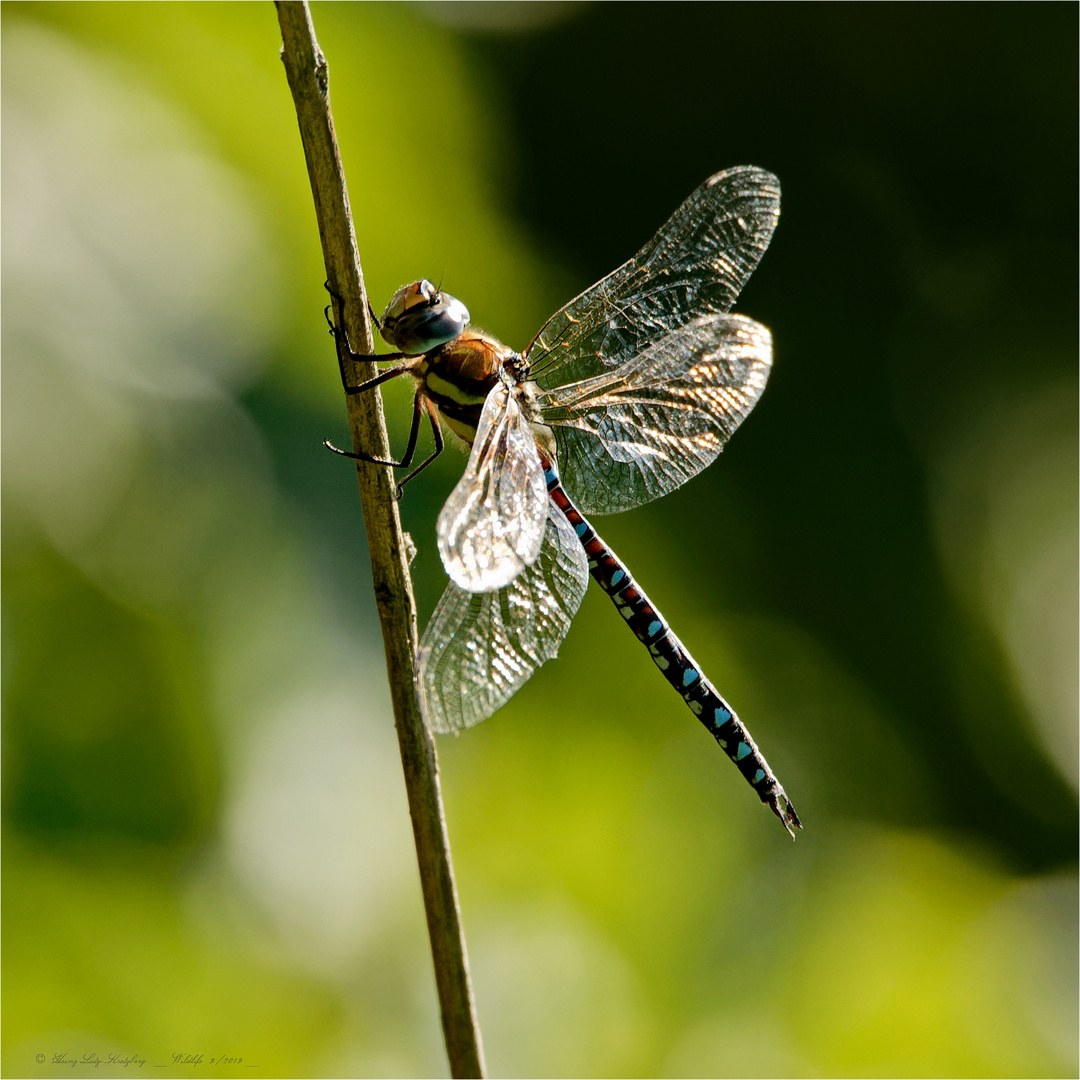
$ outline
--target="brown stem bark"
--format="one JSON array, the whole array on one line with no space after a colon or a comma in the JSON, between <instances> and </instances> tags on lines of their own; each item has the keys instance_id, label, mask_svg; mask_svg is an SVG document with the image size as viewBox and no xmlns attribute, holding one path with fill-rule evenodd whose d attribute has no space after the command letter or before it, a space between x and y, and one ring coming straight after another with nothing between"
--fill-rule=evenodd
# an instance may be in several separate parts
<instances>
[{"instance_id":1,"label":"brown stem bark","mask_svg":"<svg viewBox=\"0 0 1080 1080\"><path fill-rule=\"evenodd\" d=\"M453 1077L483 1077L483 1056L470 983L464 939L439 784L435 741L423 722L415 692L414 667L417 646L416 611L391 468L357 462L357 473L367 533L376 601L382 629L390 689L413 829L450 1071ZM338 335L338 351L345 349L344 334L358 354L374 353L367 298L355 239L347 190L330 112L327 64L316 39L308 4L299 0L278 0L276 5L283 41L282 57L295 104L314 201ZM378 390L345 396L354 450L385 459L390 456L381 398ZM375 375L375 364L350 365L351 384Z\"/></svg>"}]
</instances>

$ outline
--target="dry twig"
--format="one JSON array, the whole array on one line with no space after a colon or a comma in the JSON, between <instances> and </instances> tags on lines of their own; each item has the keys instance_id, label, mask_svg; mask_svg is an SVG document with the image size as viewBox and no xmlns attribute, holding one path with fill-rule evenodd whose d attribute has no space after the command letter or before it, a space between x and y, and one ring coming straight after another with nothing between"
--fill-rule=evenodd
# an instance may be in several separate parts
<instances>
[{"instance_id":1,"label":"dry twig","mask_svg":"<svg viewBox=\"0 0 1080 1080\"><path fill-rule=\"evenodd\" d=\"M414 662L417 645L416 613L392 470L385 466L356 463L395 720L407 790L450 1069L453 1077L482 1077L483 1063L440 790L434 740L421 719L414 683ZM298 0L278 0L276 6L283 39L282 57L295 104L313 195L337 327L339 351L345 349L344 335L360 354L373 354L374 344L344 175L338 151L329 104L327 64L316 39L308 5ZM354 450L386 459L390 455L380 393L376 391L346 397ZM375 365L367 362L348 374L353 384L375 375Z\"/></svg>"}]
</instances>

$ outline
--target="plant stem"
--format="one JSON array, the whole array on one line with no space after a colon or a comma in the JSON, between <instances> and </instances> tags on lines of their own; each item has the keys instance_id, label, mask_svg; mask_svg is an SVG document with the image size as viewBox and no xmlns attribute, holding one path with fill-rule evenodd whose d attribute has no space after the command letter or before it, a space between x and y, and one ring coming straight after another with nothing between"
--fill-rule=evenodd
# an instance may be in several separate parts
<instances>
[{"instance_id":1,"label":"plant stem","mask_svg":"<svg viewBox=\"0 0 1080 1080\"><path fill-rule=\"evenodd\" d=\"M360 462L356 464L372 568L375 596L382 629L389 682L415 842L450 1071L453 1078L483 1077L483 1060L439 784L435 741L423 722L415 692L414 665L417 646L416 611L391 468ZM283 39L282 57L296 109L311 184L338 334L339 357L346 348L345 336L360 355L375 352L344 174L329 108L328 66L316 39L308 4L299 0L278 0L276 6ZM386 460L390 453L379 390L345 396L354 449ZM344 356L351 384L374 376L374 363L354 365Z\"/></svg>"}]
</instances>

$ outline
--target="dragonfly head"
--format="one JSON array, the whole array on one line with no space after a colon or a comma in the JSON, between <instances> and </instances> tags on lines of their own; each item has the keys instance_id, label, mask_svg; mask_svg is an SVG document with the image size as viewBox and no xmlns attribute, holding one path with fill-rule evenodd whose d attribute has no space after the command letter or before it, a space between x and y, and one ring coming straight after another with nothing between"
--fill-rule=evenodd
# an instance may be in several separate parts
<instances>
[{"instance_id":1,"label":"dragonfly head","mask_svg":"<svg viewBox=\"0 0 1080 1080\"><path fill-rule=\"evenodd\" d=\"M421 355L456 338L469 323L469 312L462 302L439 290L426 279L403 286L395 293L381 316L380 332L387 343L408 355Z\"/></svg>"}]
</instances>

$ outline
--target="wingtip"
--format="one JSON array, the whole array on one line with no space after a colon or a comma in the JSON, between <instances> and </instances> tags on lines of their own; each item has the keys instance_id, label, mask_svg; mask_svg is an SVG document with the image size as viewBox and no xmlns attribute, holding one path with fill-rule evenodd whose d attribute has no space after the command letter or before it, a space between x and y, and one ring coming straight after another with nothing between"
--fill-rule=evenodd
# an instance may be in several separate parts
<instances>
[{"instance_id":1,"label":"wingtip","mask_svg":"<svg viewBox=\"0 0 1080 1080\"><path fill-rule=\"evenodd\" d=\"M706 188L710 188L722 182L731 180L736 177L743 178L751 177L761 186L775 189L778 196L780 191L780 182L778 177L770 170L754 165L739 165L720 170L707 178L702 186Z\"/></svg>"}]
</instances>

